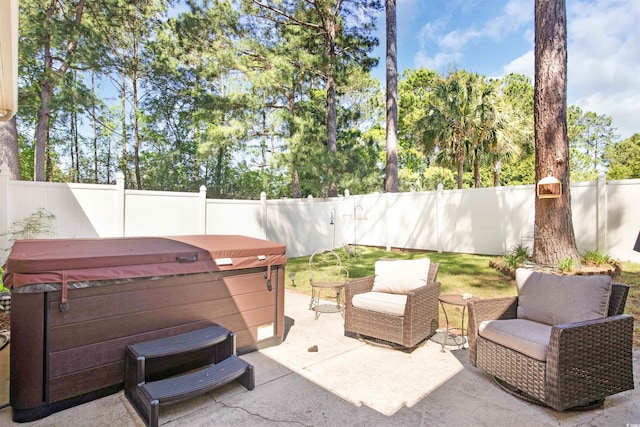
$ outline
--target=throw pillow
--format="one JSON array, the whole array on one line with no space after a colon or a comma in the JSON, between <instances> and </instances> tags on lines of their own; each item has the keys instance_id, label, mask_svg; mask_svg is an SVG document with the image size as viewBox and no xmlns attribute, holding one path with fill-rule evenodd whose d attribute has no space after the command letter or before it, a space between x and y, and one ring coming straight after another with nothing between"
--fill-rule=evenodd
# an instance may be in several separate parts
<instances>
[{"instance_id":1,"label":"throw pillow","mask_svg":"<svg viewBox=\"0 0 640 427\"><path fill-rule=\"evenodd\" d=\"M516 282L518 290L518 300L517 317L552 325L562 324L602 318L607 316L611 289L611 278L606 275L578 276L566 276L536 272L525 269L517 269L516 274Z\"/></svg>"},{"instance_id":2,"label":"throw pillow","mask_svg":"<svg viewBox=\"0 0 640 427\"><path fill-rule=\"evenodd\" d=\"M426 285L428 277L430 265L429 257L415 260L383 260L375 262L375 276L372 291L377 292L383 292L399 294L406 294L412 290Z\"/></svg>"}]
</instances>

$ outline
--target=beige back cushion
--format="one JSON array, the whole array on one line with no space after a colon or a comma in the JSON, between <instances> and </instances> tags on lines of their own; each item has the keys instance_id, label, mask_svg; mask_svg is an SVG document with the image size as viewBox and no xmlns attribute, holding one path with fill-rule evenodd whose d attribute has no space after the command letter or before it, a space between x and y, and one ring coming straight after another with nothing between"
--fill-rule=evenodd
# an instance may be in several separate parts
<instances>
[{"instance_id":1,"label":"beige back cushion","mask_svg":"<svg viewBox=\"0 0 640 427\"><path fill-rule=\"evenodd\" d=\"M516 274L516 282L518 290L518 302L517 317L552 325L556 325L606 317L608 310L611 288L611 278L606 275L578 276L566 276L536 272L525 269L517 269Z\"/></svg>"},{"instance_id":2,"label":"beige back cushion","mask_svg":"<svg viewBox=\"0 0 640 427\"><path fill-rule=\"evenodd\" d=\"M426 285L430 266L430 262L429 258L412 260L383 260L375 262L375 274L372 292L383 292L399 294L406 294L416 288Z\"/></svg>"}]
</instances>

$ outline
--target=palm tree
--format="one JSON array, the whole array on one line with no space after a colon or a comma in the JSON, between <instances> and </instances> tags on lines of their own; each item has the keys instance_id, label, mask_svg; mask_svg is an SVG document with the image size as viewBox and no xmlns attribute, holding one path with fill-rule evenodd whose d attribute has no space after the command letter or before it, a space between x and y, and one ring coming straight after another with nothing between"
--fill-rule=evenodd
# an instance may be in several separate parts
<instances>
[{"instance_id":1,"label":"palm tree","mask_svg":"<svg viewBox=\"0 0 640 427\"><path fill-rule=\"evenodd\" d=\"M477 88L477 75L468 73L464 71L458 71L445 78L436 79L426 115L419 121L419 125L422 129L422 142L425 147L435 147L440 160L450 159L455 163L457 170L457 188L462 190L464 165L467 154L472 149L474 134L477 129L478 115L478 107L475 95Z\"/></svg>"},{"instance_id":2,"label":"palm tree","mask_svg":"<svg viewBox=\"0 0 640 427\"><path fill-rule=\"evenodd\" d=\"M495 139L487 148L487 155L492 164L493 180L493 186L500 186L500 175L503 160L512 160L521 157L523 147L531 143L533 138L533 132L531 120L520 110L509 103L502 97L498 97L495 111Z\"/></svg>"},{"instance_id":3,"label":"palm tree","mask_svg":"<svg viewBox=\"0 0 640 427\"><path fill-rule=\"evenodd\" d=\"M499 129L503 124L499 122L499 117L496 110L496 104L495 87L473 73L469 77L469 81L472 92L470 97L471 109L475 114L474 125L470 135L470 153L473 167L474 185L475 189L481 187L480 174L480 166L491 146L496 145L497 137Z\"/></svg>"}]
</instances>

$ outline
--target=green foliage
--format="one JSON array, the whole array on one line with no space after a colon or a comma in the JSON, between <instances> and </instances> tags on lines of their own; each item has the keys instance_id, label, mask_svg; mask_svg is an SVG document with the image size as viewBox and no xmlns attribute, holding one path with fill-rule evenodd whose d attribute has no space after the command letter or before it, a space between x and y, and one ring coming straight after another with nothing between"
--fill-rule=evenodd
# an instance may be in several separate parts
<instances>
[{"instance_id":1,"label":"green foliage","mask_svg":"<svg viewBox=\"0 0 640 427\"><path fill-rule=\"evenodd\" d=\"M3 269L0 265L0 293L4 293L9 292L9 290L3 286Z\"/></svg>"},{"instance_id":2,"label":"green foliage","mask_svg":"<svg viewBox=\"0 0 640 427\"><path fill-rule=\"evenodd\" d=\"M513 186L518 185L528 185L535 184L535 162L534 153L525 155L519 162L507 162L502 165L501 174L501 183L504 185L509 185Z\"/></svg>"},{"instance_id":3,"label":"green foliage","mask_svg":"<svg viewBox=\"0 0 640 427\"><path fill-rule=\"evenodd\" d=\"M518 267L523 265L525 261L531 260L531 255L529 251L529 248L520 244L516 246L512 247L510 253L504 256L504 262L507 267L512 270Z\"/></svg>"},{"instance_id":4,"label":"green foliage","mask_svg":"<svg viewBox=\"0 0 640 427\"><path fill-rule=\"evenodd\" d=\"M607 174L608 179L618 180L625 179L640 178L640 133L637 133L632 136L622 141L617 142L611 145L607 150L607 157L609 161L609 168Z\"/></svg>"},{"instance_id":5,"label":"green foliage","mask_svg":"<svg viewBox=\"0 0 640 427\"><path fill-rule=\"evenodd\" d=\"M575 182L596 180L598 173L605 170L608 165L606 154L612 144L615 132L612 123L611 117L590 112L585 112L577 106L568 106L567 113L568 137L570 153L571 180Z\"/></svg>"},{"instance_id":6,"label":"green foliage","mask_svg":"<svg viewBox=\"0 0 640 427\"><path fill-rule=\"evenodd\" d=\"M590 265L601 266L605 265L612 264L613 260L608 254L604 254L597 250L593 250L589 251L585 251L581 258L583 263Z\"/></svg>"},{"instance_id":7,"label":"green foliage","mask_svg":"<svg viewBox=\"0 0 640 427\"><path fill-rule=\"evenodd\" d=\"M571 259L570 257L559 260L556 266L561 272L569 272L573 271L576 266L576 261L572 258Z\"/></svg>"},{"instance_id":8,"label":"green foliage","mask_svg":"<svg viewBox=\"0 0 640 427\"><path fill-rule=\"evenodd\" d=\"M431 166L426 169L423 175L423 179L421 189L429 191L437 190L438 184L443 183L443 189L448 190L454 189L456 184L454 173L449 169L437 166Z\"/></svg>"},{"instance_id":9,"label":"green foliage","mask_svg":"<svg viewBox=\"0 0 640 427\"><path fill-rule=\"evenodd\" d=\"M521 244L514 246L511 251L514 256L520 260L523 261L530 259L531 257L530 251L528 247Z\"/></svg>"},{"instance_id":10,"label":"green foliage","mask_svg":"<svg viewBox=\"0 0 640 427\"><path fill-rule=\"evenodd\" d=\"M31 239L53 234L53 221L55 220L55 216L43 208L38 208L37 210L26 217L22 219L14 221L9 228L9 240L12 241L26 239Z\"/></svg>"},{"instance_id":11,"label":"green foliage","mask_svg":"<svg viewBox=\"0 0 640 427\"><path fill-rule=\"evenodd\" d=\"M503 257L505 265L510 269L516 269L519 263L518 259L515 255L511 254L508 254Z\"/></svg>"}]
</instances>

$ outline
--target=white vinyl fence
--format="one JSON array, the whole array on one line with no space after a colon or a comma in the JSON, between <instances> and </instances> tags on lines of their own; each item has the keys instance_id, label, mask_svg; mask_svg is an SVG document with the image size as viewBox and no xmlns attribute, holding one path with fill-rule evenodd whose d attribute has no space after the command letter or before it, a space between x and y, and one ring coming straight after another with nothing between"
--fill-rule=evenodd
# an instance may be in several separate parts
<instances>
[{"instance_id":1,"label":"white vinyl fence","mask_svg":"<svg viewBox=\"0 0 640 427\"><path fill-rule=\"evenodd\" d=\"M120 177L114 185L70 184L17 181L9 180L7 167L0 167L0 262L7 258L13 226L41 208L54 215L52 235L38 236L44 238L118 237L127 236L163 236L193 234L239 234L285 243L288 257L306 256L321 248L334 248L350 244L479 254L502 255L518 244L533 247L535 190L533 185L508 187L404 193L349 195L326 199L240 200L206 199L206 188L202 187L198 193L126 190ZM632 250L640 228L640 179L607 182L602 176L598 181L572 184L571 191L574 228L579 251L597 249L618 259L640 262L640 254Z\"/></svg>"}]
</instances>

